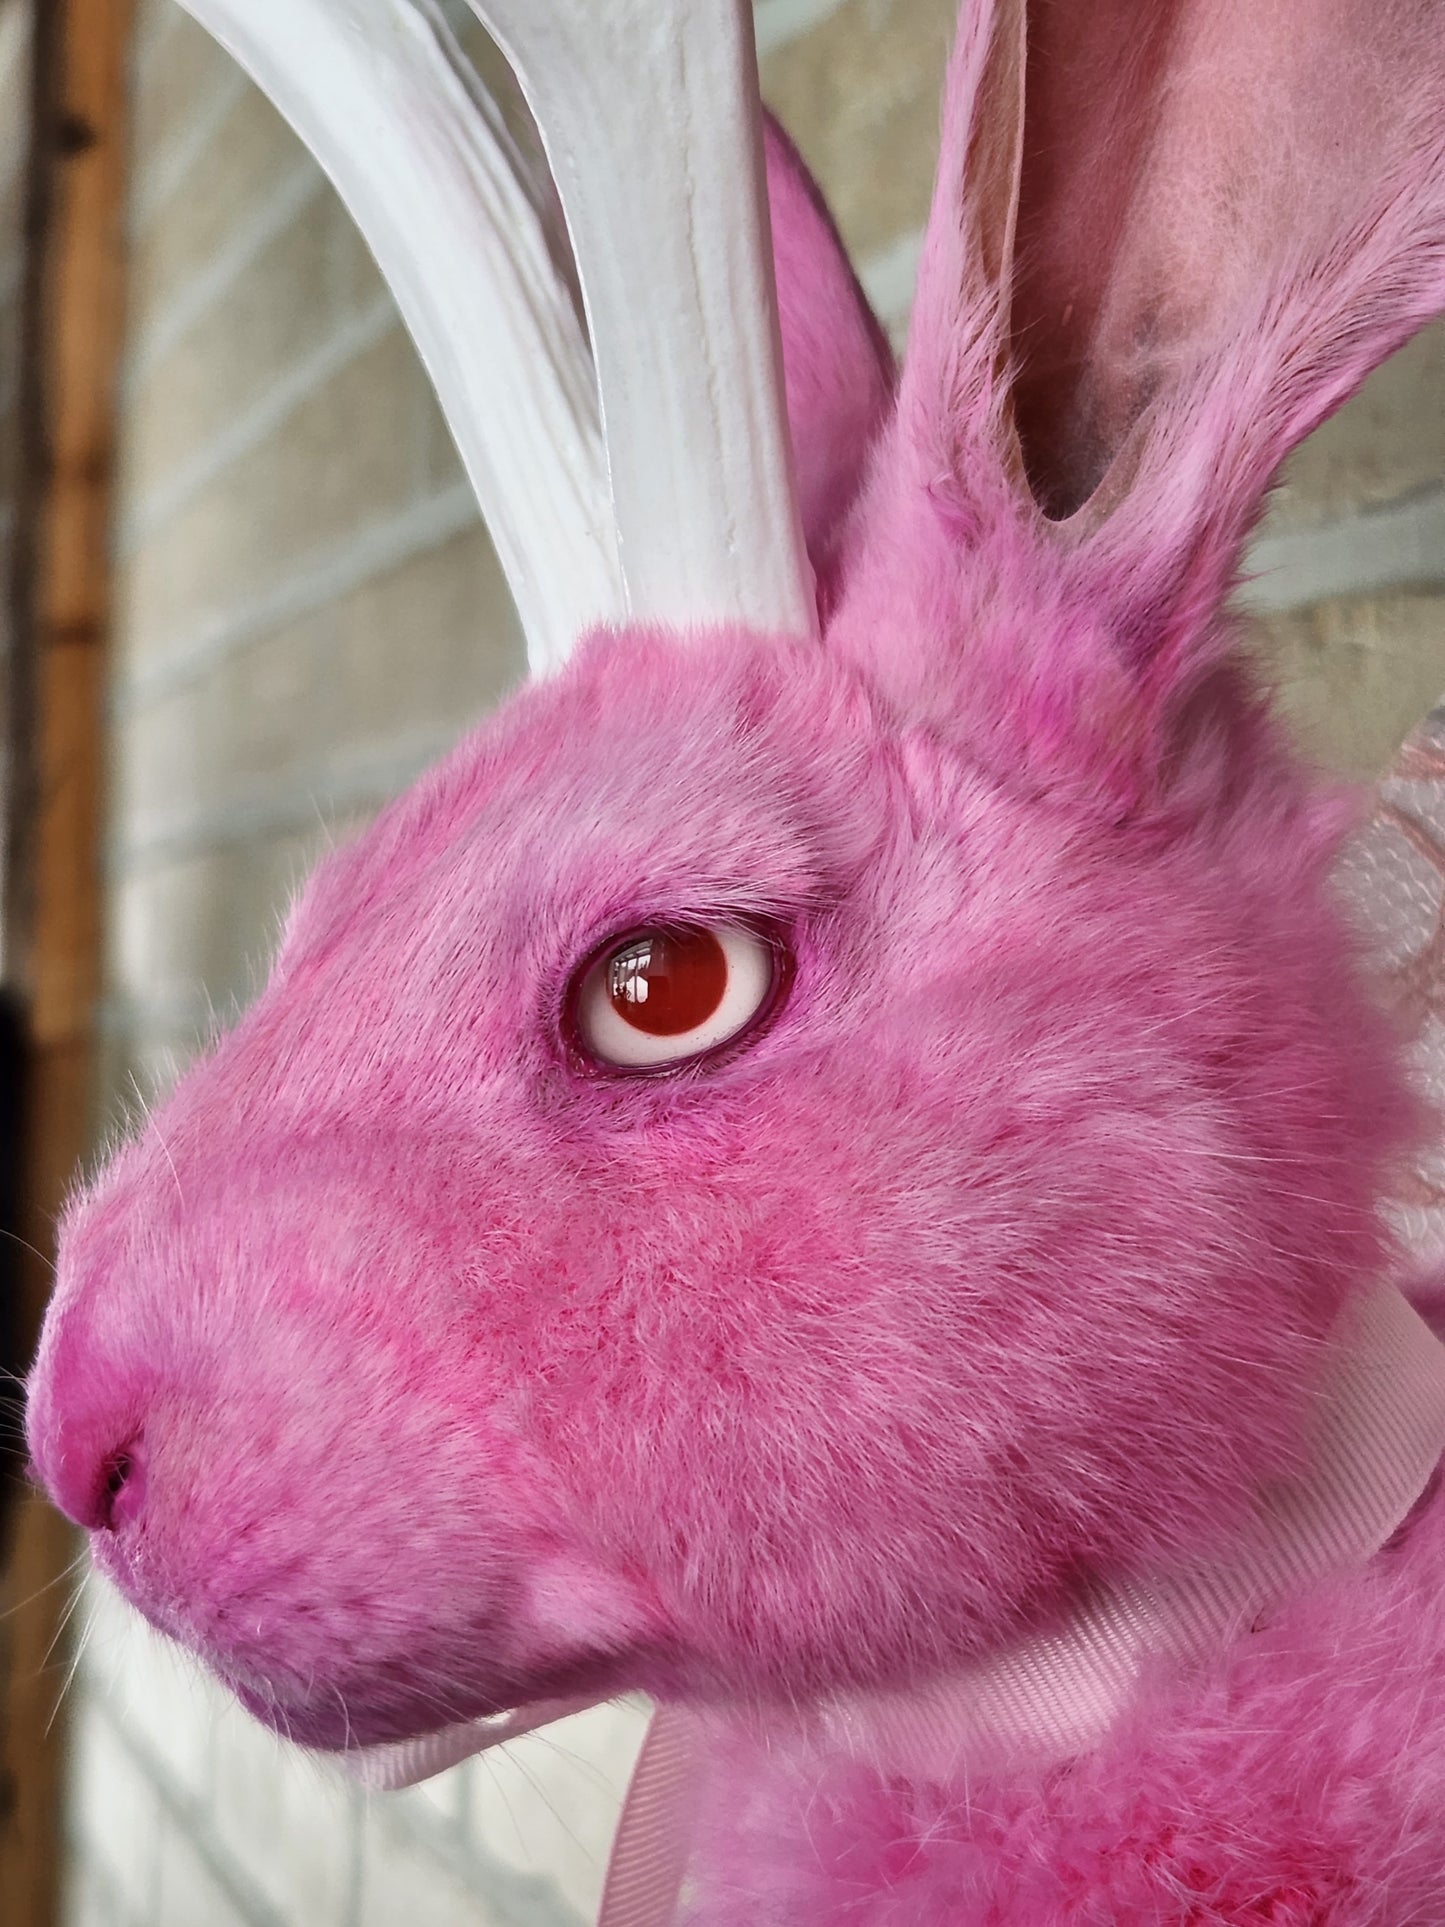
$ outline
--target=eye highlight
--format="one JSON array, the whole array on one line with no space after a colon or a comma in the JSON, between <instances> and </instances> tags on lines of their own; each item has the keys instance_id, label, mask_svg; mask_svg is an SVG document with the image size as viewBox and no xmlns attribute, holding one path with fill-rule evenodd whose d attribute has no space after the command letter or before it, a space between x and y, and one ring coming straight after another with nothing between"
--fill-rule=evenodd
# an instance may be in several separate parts
<instances>
[{"instance_id":1,"label":"eye highlight","mask_svg":"<svg viewBox=\"0 0 1445 1927\"><path fill-rule=\"evenodd\" d=\"M783 980L783 954L773 940L745 928L670 925L634 929L610 941L578 975L568 999L569 1024L578 1048L595 1063L612 1069L644 1071L677 1064L707 1053L736 1038L772 1007Z\"/></svg>"}]
</instances>

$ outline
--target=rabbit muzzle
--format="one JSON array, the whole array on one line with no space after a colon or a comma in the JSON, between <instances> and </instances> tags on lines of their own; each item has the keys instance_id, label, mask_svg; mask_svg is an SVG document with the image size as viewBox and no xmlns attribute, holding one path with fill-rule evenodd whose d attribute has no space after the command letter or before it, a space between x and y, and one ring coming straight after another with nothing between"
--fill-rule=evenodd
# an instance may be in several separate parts
<instances>
[{"instance_id":1,"label":"rabbit muzzle","mask_svg":"<svg viewBox=\"0 0 1445 1927\"><path fill-rule=\"evenodd\" d=\"M313 1746L389 1740L566 1692L605 1690L653 1624L639 1593L605 1571L579 1542L515 1419L520 1397L499 1381L482 1326L461 1352L443 1342L461 1299L454 1287L447 1320L438 1252L413 1206L326 1172L319 1181L293 1147L267 1210L255 1211L254 1172L242 1180L248 1223L223 1185L183 1228L179 1195L118 1221L102 1207L68 1243L57 1306L30 1385L30 1436L36 1469L59 1506L89 1533L96 1564L152 1623L196 1654L266 1723ZM398 1314L382 1332L367 1311L380 1276L390 1281ZM209 1282L181 1321L165 1312L197 1277Z\"/></svg>"}]
</instances>

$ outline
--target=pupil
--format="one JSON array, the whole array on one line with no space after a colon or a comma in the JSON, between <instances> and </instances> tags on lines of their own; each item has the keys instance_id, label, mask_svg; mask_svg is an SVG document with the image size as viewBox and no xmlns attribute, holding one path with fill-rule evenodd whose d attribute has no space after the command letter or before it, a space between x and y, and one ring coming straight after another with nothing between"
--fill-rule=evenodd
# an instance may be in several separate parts
<instances>
[{"instance_id":1,"label":"pupil","mask_svg":"<svg viewBox=\"0 0 1445 1927\"><path fill-rule=\"evenodd\" d=\"M720 942L708 931L651 932L628 943L611 958L607 970L608 992L614 1008L632 1028L653 1036L677 1036L695 1029L713 1015L721 1003L727 987L727 961Z\"/></svg>"}]
</instances>

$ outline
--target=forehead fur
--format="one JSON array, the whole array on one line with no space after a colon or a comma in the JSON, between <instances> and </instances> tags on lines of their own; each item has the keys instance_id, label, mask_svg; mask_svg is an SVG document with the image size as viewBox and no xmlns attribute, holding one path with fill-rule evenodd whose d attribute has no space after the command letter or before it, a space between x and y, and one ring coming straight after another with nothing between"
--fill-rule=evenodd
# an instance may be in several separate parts
<instances>
[{"instance_id":1,"label":"forehead fur","mask_svg":"<svg viewBox=\"0 0 1445 1927\"><path fill-rule=\"evenodd\" d=\"M599 632L557 679L527 688L382 815L361 839L322 863L294 910L279 959L282 974L315 964L342 945L354 951L414 917L417 947L436 942L435 899L472 888L519 911L515 929L489 922L489 941L523 940L524 924L546 932L549 916L600 917L635 908L656 915L691 911L761 915L801 907L843 886L869 859L886 822L876 759L880 740L859 682L812 645L782 645L732 632L682 639L659 632Z\"/></svg>"}]
</instances>

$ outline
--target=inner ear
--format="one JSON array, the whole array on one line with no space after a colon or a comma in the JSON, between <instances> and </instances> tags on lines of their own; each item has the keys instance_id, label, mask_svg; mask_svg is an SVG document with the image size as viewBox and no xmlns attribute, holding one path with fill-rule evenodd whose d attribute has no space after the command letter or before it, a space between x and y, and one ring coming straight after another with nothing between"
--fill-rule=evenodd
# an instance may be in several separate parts
<instances>
[{"instance_id":1,"label":"inner ear","mask_svg":"<svg viewBox=\"0 0 1445 1927\"><path fill-rule=\"evenodd\" d=\"M1028 484L1043 514L1058 521L1068 517L1090 497L1149 398L1140 388L1147 375L1106 385L1091 379L1092 355L1155 135L1167 72L1185 9L1184 0L1087 0L1033 0L1029 8L1024 123L1009 333L1014 368L1013 411ZM1141 371L1157 364L1146 352L1138 360Z\"/></svg>"}]
</instances>

